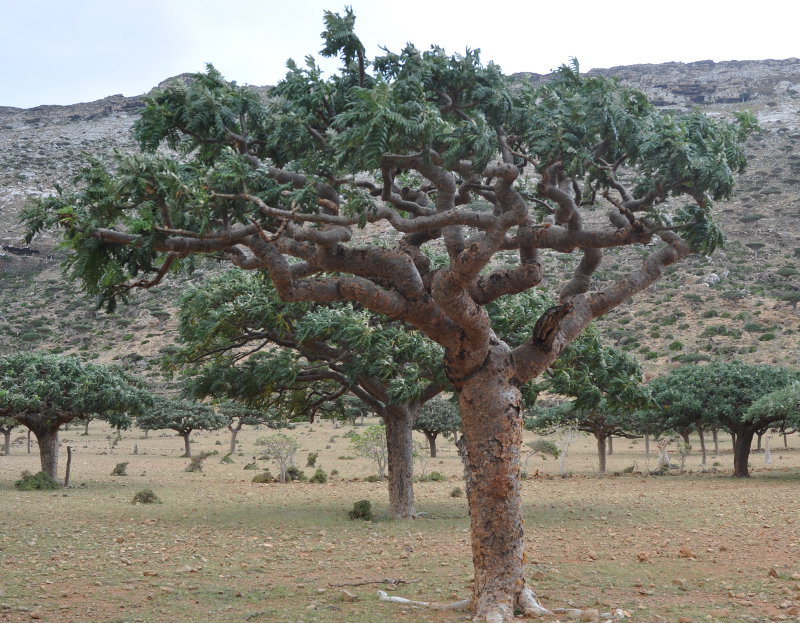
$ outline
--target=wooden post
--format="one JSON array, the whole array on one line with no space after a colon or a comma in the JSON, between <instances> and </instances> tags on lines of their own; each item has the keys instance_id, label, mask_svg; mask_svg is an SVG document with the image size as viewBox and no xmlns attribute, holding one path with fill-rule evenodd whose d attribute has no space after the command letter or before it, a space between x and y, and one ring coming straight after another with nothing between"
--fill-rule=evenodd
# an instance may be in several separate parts
<instances>
[{"instance_id":1,"label":"wooden post","mask_svg":"<svg viewBox=\"0 0 800 623\"><path fill-rule=\"evenodd\" d=\"M65 478L64 483L64 487L67 488L69 487L70 473L71 468L72 452L72 447L67 445L67 457Z\"/></svg>"}]
</instances>

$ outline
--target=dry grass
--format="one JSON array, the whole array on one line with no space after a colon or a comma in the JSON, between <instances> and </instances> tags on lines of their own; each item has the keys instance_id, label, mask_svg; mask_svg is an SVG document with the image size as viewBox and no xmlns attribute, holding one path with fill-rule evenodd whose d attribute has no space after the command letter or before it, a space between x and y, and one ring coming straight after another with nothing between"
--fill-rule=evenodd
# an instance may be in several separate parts
<instances>
[{"instance_id":1,"label":"dry grass","mask_svg":"<svg viewBox=\"0 0 800 623\"><path fill-rule=\"evenodd\" d=\"M421 611L377 601L375 591L387 584L366 584L347 588L361 598L355 602L343 601L339 584L398 579L408 582L392 592L409 598L445 601L468 594L471 577L466 500L448 495L460 482L460 464L451 443L441 442L441 457L427 466L448 475L449 481L416 484L417 507L427 514L417 521L362 523L346 519L354 501L369 498L380 514L386 507L385 485L361 480L375 470L363 459L338 459L352 453L343 428L333 429L329 423L302 426L292 432L302 440L296 463L303 468L307 452L319 452L318 466L341 473L326 484L253 484L253 472L241 469L259 451L253 441L265 431L242 431L242 454L229 466L209 457L200 473L186 473L180 437L129 432L115 448L105 424L93 422L89 438L78 428L62 434L63 443L76 447L72 470L75 488L59 492L16 492L11 484L23 469L36 470L38 457L16 444L12 456L0 459L0 621L118 622L237 621L349 623L384 621L465 621L463 614ZM732 480L729 447L720 457L719 473L699 473L699 457L691 455L684 475L596 477L594 444L586 438L574 449L570 461L571 479L557 478L557 461L531 458L527 471L540 474L525 482L528 575L546 606L621 606L638 622L659 615L667 621L758 621L797 616L791 608L800 602L799 451L778 449L772 469L759 468L763 455L753 454L754 477L748 481ZM647 467L643 443L618 440L608 468L617 472L635 463L640 471ZM195 450L225 450L227 433L195 435ZM164 504L131 505L135 492L151 487ZM110 475L119 461L128 461L127 476Z\"/></svg>"}]
</instances>

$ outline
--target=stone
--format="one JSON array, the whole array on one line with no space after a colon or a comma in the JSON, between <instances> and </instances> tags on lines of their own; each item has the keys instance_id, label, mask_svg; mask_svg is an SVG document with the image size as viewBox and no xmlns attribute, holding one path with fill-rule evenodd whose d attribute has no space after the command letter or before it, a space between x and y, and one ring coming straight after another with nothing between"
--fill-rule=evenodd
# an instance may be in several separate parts
<instances>
[{"instance_id":1,"label":"stone","mask_svg":"<svg viewBox=\"0 0 800 623\"><path fill-rule=\"evenodd\" d=\"M347 602L354 602L359 600L360 596L349 591L344 588L341 592L341 597L342 601Z\"/></svg>"},{"instance_id":2,"label":"stone","mask_svg":"<svg viewBox=\"0 0 800 623\"><path fill-rule=\"evenodd\" d=\"M578 620L581 622L592 623L599 623L600 618L600 614L599 610L590 608L582 610Z\"/></svg>"}]
</instances>

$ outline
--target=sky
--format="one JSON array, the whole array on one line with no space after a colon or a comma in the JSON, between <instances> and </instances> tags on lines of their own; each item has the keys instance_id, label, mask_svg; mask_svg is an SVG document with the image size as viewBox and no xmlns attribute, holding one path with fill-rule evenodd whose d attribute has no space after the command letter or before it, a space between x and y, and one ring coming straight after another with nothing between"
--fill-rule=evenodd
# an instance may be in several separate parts
<instances>
[{"instance_id":1,"label":"sky","mask_svg":"<svg viewBox=\"0 0 800 623\"><path fill-rule=\"evenodd\" d=\"M323 10L342 12L345 5L352 6L356 15L356 30L370 57L380 54L380 45L397 52L409 41L422 50L435 43L452 53L479 47L483 61L494 60L507 74L523 71L546 73L576 57L582 70L644 63L776 59L800 57L800 10L793 0L761 0L738 10L727 0L670 0L662 3L643 0L573 0L568 3L537 0L494 2L467 0L407 0L392 2L373 0L259 0L0 0L0 106L26 107L91 101L115 94L142 95L167 78L181 73L203 71L209 61L227 78L240 84L271 85L284 77L289 57L301 63L308 53L318 57ZM322 68L333 70L336 63L320 58Z\"/></svg>"}]
</instances>

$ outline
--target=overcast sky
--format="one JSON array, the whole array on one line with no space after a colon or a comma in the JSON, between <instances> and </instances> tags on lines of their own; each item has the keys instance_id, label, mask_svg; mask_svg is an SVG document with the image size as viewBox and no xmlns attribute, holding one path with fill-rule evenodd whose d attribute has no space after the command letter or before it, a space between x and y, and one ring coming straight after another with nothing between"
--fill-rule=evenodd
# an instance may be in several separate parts
<instances>
[{"instance_id":1,"label":"overcast sky","mask_svg":"<svg viewBox=\"0 0 800 623\"><path fill-rule=\"evenodd\" d=\"M145 93L164 79L185 72L202 71L210 61L230 80L253 85L275 84L284 74L288 57L301 62L308 53L316 55L321 47L322 10L342 11L345 4L352 6L357 16L356 30L372 57L378 53L380 44L398 52L407 41L425 50L434 42L451 52L480 47L484 61L495 60L507 74L525 70L545 74L575 56L583 69L670 61L779 59L800 56L800 10L796 0L760 0L741 9L726 0L670 0L664 3L639 0L548 2L537 0L494 2L430 0L346 0L340 4L325 0L0 0L0 106L32 107L43 104L67 104L95 100L113 94L136 95Z\"/></svg>"}]
</instances>

